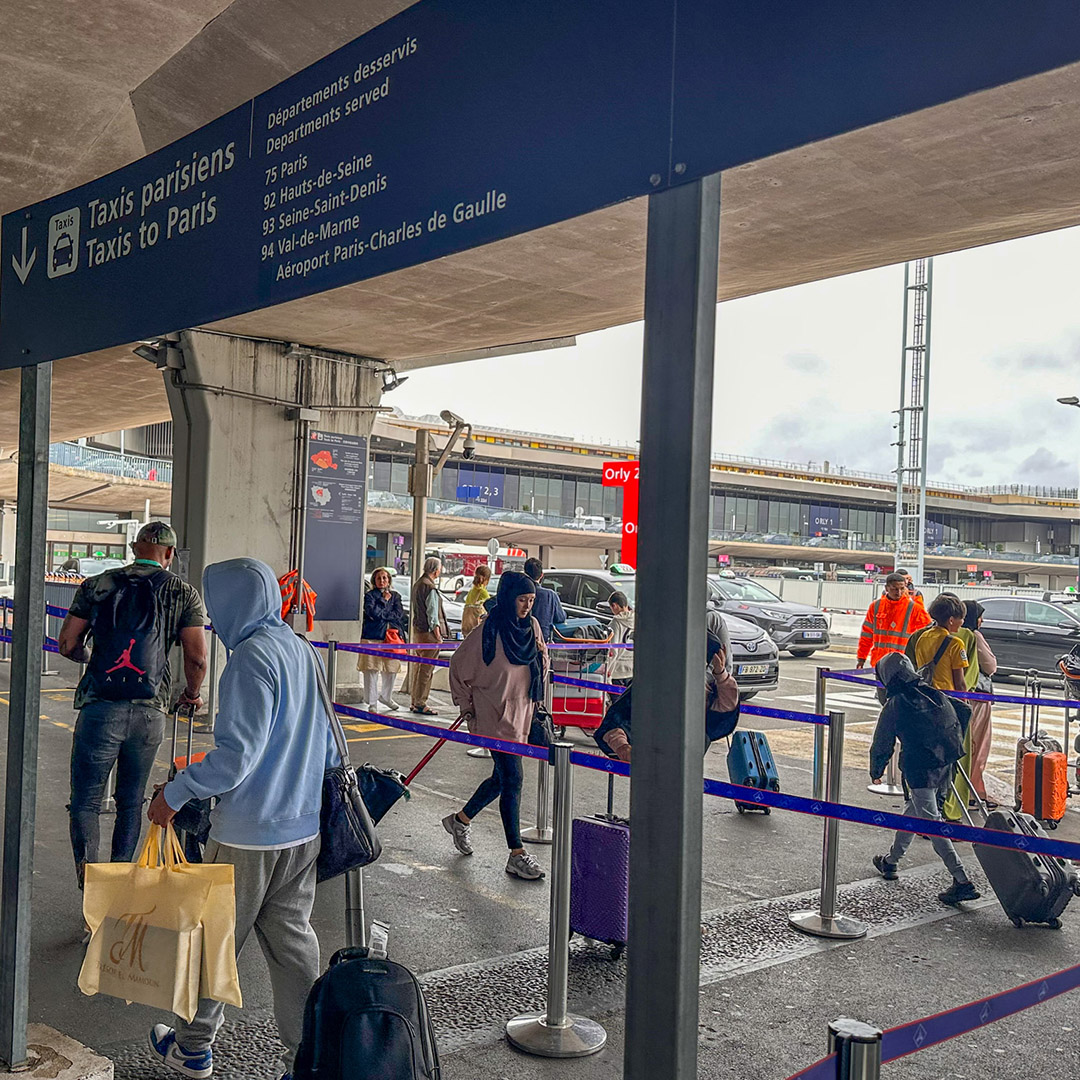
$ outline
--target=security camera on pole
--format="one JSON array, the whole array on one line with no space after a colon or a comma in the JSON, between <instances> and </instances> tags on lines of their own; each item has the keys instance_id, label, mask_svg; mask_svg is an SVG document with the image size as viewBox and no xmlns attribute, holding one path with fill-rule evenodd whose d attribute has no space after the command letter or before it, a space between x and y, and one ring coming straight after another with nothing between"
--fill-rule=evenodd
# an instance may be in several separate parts
<instances>
[{"instance_id":1,"label":"security camera on pole","mask_svg":"<svg viewBox=\"0 0 1080 1080\"><path fill-rule=\"evenodd\" d=\"M434 477L441 471L461 432L467 432L462 451L464 458L471 459L475 454L475 443L472 436L472 426L449 410L442 410L441 417L452 429L448 440L434 464L430 460L432 445L432 433L426 428L418 428L416 432L415 461L409 472L409 493L413 499L413 509L411 579L414 586L422 575L427 535L427 500L431 495ZM411 613L413 638L415 639L416 613L413 609Z\"/></svg>"}]
</instances>

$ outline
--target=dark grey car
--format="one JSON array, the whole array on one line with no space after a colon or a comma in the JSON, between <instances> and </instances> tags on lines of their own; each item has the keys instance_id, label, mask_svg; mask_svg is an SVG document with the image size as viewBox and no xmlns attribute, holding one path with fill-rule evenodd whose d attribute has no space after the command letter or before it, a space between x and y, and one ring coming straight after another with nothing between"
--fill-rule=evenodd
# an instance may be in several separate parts
<instances>
[{"instance_id":1,"label":"dark grey car","mask_svg":"<svg viewBox=\"0 0 1080 1080\"><path fill-rule=\"evenodd\" d=\"M1058 676L1057 657L1080 645L1080 604L1015 596L979 598L985 610L981 630L998 661L998 675L1018 675L1032 669Z\"/></svg>"},{"instance_id":2,"label":"dark grey car","mask_svg":"<svg viewBox=\"0 0 1080 1080\"><path fill-rule=\"evenodd\" d=\"M770 636L780 650L786 650L796 657L808 657L816 650L826 648L830 645L829 620L820 609L804 604L782 600L756 581L746 577L713 575L708 578L709 603L725 613L757 624Z\"/></svg>"},{"instance_id":3,"label":"dark grey car","mask_svg":"<svg viewBox=\"0 0 1080 1080\"><path fill-rule=\"evenodd\" d=\"M543 585L555 589L568 617L593 617L606 624L612 616L608 598L617 590L626 593L631 606L635 606L636 580L633 574L615 574L608 571L576 570L552 570L545 573ZM740 696L745 699L760 691L777 689L779 679L779 652L772 639L755 623L722 611L731 638L733 673L740 690Z\"/></svg>"}]
</instances>

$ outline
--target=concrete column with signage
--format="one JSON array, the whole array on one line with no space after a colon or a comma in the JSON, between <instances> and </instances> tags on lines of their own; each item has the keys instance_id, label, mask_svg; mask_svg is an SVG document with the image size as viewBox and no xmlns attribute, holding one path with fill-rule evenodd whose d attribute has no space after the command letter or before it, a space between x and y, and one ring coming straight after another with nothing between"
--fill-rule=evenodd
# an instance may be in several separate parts
<instances>
[{"instance_id":1,"label":"concrete column with signage","mask_svg":"<svg viewBox=\"0 0 1080 1080\"><path fill-rule=\"evenodd\" d=\"M223 559L247 555L264 560L280 575L296 566L300 513L311 485L319 487L329 516L336 509L344 467L330 446L330 466L307 484L308 473L317 469L306 436L316 432L369 437L381 392L373 361L309 352L280 343L186 330L171 353L164 377L175 428L172 516L191 582L199 586L205 565ZM315 636L358 640L366 541L365 523L354 515L341 531L339 558L359 567L355 612L348 619L318 620ZM305 578L319 591L320 560L307 560ZM348 664L340 673L343 684L358 681Z\"/></svg>"}]
</instances>

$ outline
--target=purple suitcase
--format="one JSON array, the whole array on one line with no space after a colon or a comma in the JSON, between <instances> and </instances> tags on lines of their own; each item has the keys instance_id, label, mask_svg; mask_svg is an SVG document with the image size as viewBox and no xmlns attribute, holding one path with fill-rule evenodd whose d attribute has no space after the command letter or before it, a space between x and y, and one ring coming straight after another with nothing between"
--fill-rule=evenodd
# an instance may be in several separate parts
<instances>
[{"instance_id":1,"label":"purple suitcase","mask_svg":"<svg viewBox=\"0 0 1080 1080\"><path fill-rule=\"evenodd\" d=\"M583 936L613 946L615 960L619 958L627 942L630 832L629 825L621 820L598 816L575 819L572 824L571 894L570 921L571 930Z\"/></svg>"}]
</instances>

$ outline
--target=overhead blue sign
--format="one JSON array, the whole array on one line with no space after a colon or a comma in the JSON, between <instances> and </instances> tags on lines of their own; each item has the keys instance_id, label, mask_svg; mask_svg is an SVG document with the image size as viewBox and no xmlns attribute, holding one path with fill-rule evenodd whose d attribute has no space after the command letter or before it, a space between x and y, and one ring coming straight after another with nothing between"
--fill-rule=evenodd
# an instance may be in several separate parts
<instances>
[{"instance_id":1,"label":"overhead blue sign","mask_svg":"<svg viewBox=\"0 0 1080 1080\"><path fill-rule=\"evenodd\" d=\"M1080 59L1080 6L1069 0L942 0L916 17L893 0L816 0L796 5L787 0L562 0L422 0L370 32L183 139L97 181L4 216L0 232L0 368L35 363L175 331L356 282L534 229L773 153Z\"/></svg>"}]
</instances>

